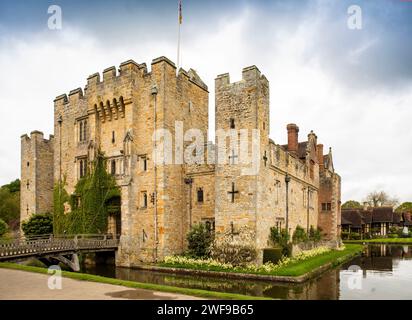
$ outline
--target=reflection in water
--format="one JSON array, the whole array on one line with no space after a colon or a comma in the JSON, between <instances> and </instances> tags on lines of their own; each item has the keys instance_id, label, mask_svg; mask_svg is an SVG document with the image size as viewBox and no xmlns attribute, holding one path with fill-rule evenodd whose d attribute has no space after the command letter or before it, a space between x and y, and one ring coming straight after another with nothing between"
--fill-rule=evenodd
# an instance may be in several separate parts
<instances>
[{"instance_id":1,"label":"reflection in water","mask_svg":"<svg viewBox=\"0 0 412 320\"><path fill-rule=\"evenodd\" d=\"M256 281L225 279L214 277L169 274L125 268L117 268L105 265L91 266L85 266L83 272L126 280L174 286L235 293L284 299L308 299L312 300L319 299L408 299L412 299L412 247L404 246L371 245L366 248L364 253L361 257L357 257L339 268L328 271L316 279L311 280L302 284L291 284L266 281ZM355 270L352 266L358 266Z\"/></svg>"}]
</instances>

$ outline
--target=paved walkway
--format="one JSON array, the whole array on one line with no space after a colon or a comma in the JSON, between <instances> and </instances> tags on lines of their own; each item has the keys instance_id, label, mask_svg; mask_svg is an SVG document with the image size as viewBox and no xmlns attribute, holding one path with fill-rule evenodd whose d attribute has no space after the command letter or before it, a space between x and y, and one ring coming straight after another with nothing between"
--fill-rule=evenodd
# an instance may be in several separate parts
<instances>
[{"instance_id":1,"label":"paved walkway","mask_svg":"<svg viewBox=\"0 0 412 320\"><path fill-rule=\"evenodd\" d=\"M0 300L110 300L115 299L162 300L191 300L199 298L179 294L158 292L149 290L137 289L114 285L76 280L62 277L62 290L52 290L48 288L49 275L33 273L24 271L4 269L0 268Z\"/></svg>"}]
</instances>

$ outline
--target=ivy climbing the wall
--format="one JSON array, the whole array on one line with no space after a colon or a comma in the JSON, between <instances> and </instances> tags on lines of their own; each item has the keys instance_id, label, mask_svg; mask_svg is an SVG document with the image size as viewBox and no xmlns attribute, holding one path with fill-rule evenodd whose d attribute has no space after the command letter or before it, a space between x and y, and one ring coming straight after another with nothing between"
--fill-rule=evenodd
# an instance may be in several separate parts
<instances>
[{"instance_id":1,"label":"ivy climbing the wall","mask_svg":"<svg viewBox=\"0 0 412 320\"><path fill-rule=\"evenodd\" d=\"M114 197L120 197L120 191L112 175L108 174L106 170L106 161L104 155L99 151L87 175L78 181L73 194L69 196L65 189L66 182L64 181L56 185L54 195L55 201L54 220L55 234L98 234L107 232L108 214L108 201Z\"/></svg>"}]
</instances>

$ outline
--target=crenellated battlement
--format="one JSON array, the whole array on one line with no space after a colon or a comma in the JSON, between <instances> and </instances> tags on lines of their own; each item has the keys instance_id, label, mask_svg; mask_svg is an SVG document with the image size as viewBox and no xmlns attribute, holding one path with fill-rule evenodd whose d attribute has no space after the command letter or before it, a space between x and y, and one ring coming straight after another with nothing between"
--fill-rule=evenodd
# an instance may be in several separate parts
<instances>
[{"instance_id":1,"label":"crenellated battlement","mask_svg":"<svg viewBox=\"0 0 412 320\"><path fill-rule=\"evenodd\" d=\"M149 72L146 62L140 64L132 60L128 60L120 64L118 70L115 66L111 66L103 70L101 74L98 72L91 74L87 79L87 84L84 89L80 88L73 89L69 94L63 94L55 98L54 102L57 105L61 104L63 105L68 103L75 104L80 100L85 98L90 95L102 97L103 100L107 100L105 95L108 87L110 92L116 89L118 92L122 88L126 89L129 84L135 84L135 79L140 78L150 77L155 73L162 73L167 68L176 69L176 64L166 57L162 56L152 60L151 65L151 71ZM184 79L198 86L208 92L208 87L201 79L194 69L190 69L187 71L181 68L176 76L178 81ZM119 94L117 98L118 100L123 94ZM129 98L123 95L125 100ZM92 105L97 104L93 100Z\"/></svg>"},{"instance_id":2,"label":"crenellated battlement","mask_svg":"<svg viewBox=\"0 0 412 320\"><path fill-rule=\"evenodd\" d=\"M255 83L258 81L264 82L263 83L268 86L268 82L267 78L263 75L261 73L259 69L254 65L252 66L246 67L242 69L242 80L235 82L231 83L230 80L230 74L228 73L221 74L217 76L215 80L215 84L216 88L224 87L229 86L234 86L242 84L251 84Z\"/></svg>"},{"instance_id":3,"label":"crenellated battlement","mask_svg":"<svg viewBox=\"0 0 412 320\"><path fill-rule=\"evenodd\" d=\"M42 142L47 144L52 142L54 138L54 135L50 134L49 137L49 139L45 139L44 137L44 133L40 131L36 130L30 133L30 137L28 134L25 134L21 135L21 141L22 143L27 142L25 143L30 143L35 140L38 141Z\"/></svg>"}]
</instances>

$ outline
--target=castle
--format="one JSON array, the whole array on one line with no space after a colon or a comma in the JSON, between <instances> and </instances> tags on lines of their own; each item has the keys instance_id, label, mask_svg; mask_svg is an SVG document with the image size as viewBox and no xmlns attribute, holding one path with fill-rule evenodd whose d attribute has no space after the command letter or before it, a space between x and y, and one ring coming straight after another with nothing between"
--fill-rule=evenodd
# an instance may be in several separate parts
<instances>
[{"instance_id":1,"label":"castle","mask_svg":"<svg viewBox=\"0 0 412 320\"><path fill-rule=\"evenodd\" d=\"M114 177L121 190L118 211L109 215L109 233L121 235L115 263L121 266L132 266L141 262L159 261L166 256L183 252L186 247L186 236L192 225L202 222L215 231L216 236L230 233L234 238L246 229L252 233L254 245L258 250L267 247L270 227L288 228L292 234L297 225L309 230L310 226L321 228L325 238L336 241L340 236L341 213L340 206L341 179L334 169L331 150L326 155L314 132L310 132L304 142L298 142L299 128L294 124L287 125L288 143L284 145L277 144L269 138L269 82L256 66L243 69L241 81L231 84L229 74L221 74L215 79L216 133L216 144L220 139L226 147L229 139L236 144L240 138L242 130L246 132L247 153L257 149L257 170L250 170L251 164L239 160L243 148L228 148L226 153L220 155L215 144L204 142L206 152L194 152L197 160L193 163L160 163L155 160L157 147L166 148L169 144L153 138L153 133L160 129L167 130L172 138L172 159L182 159L184 150L190 145L191 134L186 135L183 144L176 137L191 129L196 129L207 142L209 89L195 71L176 70L175 64L165 57L152 60L150 72L146 64L139 64L131 60L122 63L118 71L114 66L103 71L103 79L98 72L90 76L84 89L79 88L54 99L54 134L47 141L41 132L35 131L21 137L21 222L34 213L53 212L53 186L66 176L67 192L72 193L78 180L86 175L98 149L102 150L107 160L108 170ZM223 139L217 134L222 131L228 133Z\"/></svg>"}]
</instances>

